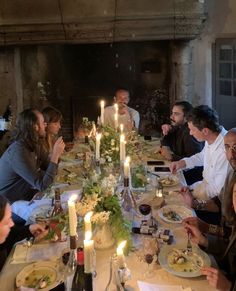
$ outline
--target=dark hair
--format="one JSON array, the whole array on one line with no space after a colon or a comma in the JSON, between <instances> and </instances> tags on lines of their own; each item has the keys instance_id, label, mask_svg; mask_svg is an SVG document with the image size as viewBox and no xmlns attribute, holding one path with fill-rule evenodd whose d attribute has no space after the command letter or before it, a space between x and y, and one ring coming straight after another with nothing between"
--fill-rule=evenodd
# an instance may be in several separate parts
<instances>
[{"instance_id":1,"label":"dark hair","mask_svg":"<svg viewBox=\"0 0 236 291\"><path fill-rule=\"evenodd\" d=\"M128 89L124 87L120 87L116 89L115 92L115 97L116 95L119 91L124 91L128 92L128 93L130 97L130 93Z\"/></svg>"},{"instance_id":2,"label":"dark hair","mask_svg":"<svg viewBox=\"0 0 236 291\"><path fill-rule=\"evenodd\" d=\"M57 122L62 120L62 115L60 111L53 107L48 106L50 107L45 107L42 111L43 117L44 115L44 120L46 123Z\"/></svg>"},{"instance_id":3,"label":"dark hair","mask_svg":"<svg viewBox=\"0 0 236 291\"><path fill-rule=\"evenodd\" d=\"M226 192L224 193L223 204L222 202L223 207L222 211L224 218L230 225L232 225L236 226L236 215L235 211L233 207L233 189L236 182L236 176L234 176L230 182L227 194Z\"/></svg>"},{"instance_id":4,"label":"dark hair","mask_svg":"<svg viewBox=\"0 0 236 291\"><path fill-rule=\"evenodd\" d=\"M31 151L35 150L37 146L38 137L37 132L36 132L34 127L38 122L38 118L36 114L37 109L35 109L29 108L31 109L26 109L20 113L14 130L12 136L12 141L22 140L27 148Z\"/></svg>"},{"instance_id":5,"label":"dark hair","mask_svg":"<svg viewBox=\"0 0 236 291\"><path fill-rule=\"evenodd\" d=\"M6 205L10 202L4 197L6 196L0 195L0 221L2 220L5 214Z\"/></svg>"},{"instance_id":6,"label":"dark hair","mask_svg":"<svg viewBox=\"0 0 236 291\"><path fill-rule=\"evenodd\" d=\"M184 115L184 116L188 116L187 115L193 108L193 107L189 102L185 101L176 101L174 104L174 106L180 106L182 108Z\"/></svg>"},{"instance_id":7,"label":"dark hair","mask_svg":"<svg viewBox=\"0 0 236 291\"><path fill-rule=\"evenodd\" d=\"M194 126L201 130L204 128L207 128L214 132L215 132L219 133L221 129L220 130L219 119L217 112L213 109L206 105L201 105L194 108L189 112L187 116L187 120L188 122L192 122Z\"/></svg>"}]
</instances>

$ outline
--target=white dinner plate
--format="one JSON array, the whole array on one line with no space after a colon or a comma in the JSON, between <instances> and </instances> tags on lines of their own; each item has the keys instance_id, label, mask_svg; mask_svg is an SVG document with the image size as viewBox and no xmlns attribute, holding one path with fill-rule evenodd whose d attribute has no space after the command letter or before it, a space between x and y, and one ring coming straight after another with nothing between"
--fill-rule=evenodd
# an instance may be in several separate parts
<instances>
[{"instance_id":1,"label":"white dinner plate","mask_svg":"<svg viewBox=\"0 0 236 291\"><path fill-rule=\"evenodd\" d=\"M157 212L160 218L166 222L169 223L173 223L178 224L182 223L182 220L188 217L191 217L196 216L195 212L193 209L185 207L186 206L180 205L166 205L158 210ZM171 212L172 212L176 214L176 221L173 217L173 220L170 215L167 215Z\"/></svg>"},{"instance_id":2,"label":"white dinner plate","mask_svg":"<svg viewBox=\"0 0 236 291\"><path fill-rule=\"evenodd\" d=\"M204 266L210 266L211 262L209 256L204 252L196 245L192 244L193 251L191 255L188 255L184 254L184 257L191 262L192 262L193 265L188 266L187 267L185 263L176 265L175 264L171 264L171 259L170 259L173 254L175 250L182 252L182 250L186 250L187 241L186 244L176 245L165 245L162 247L158 256L159 264L160 262L161 267L170 273L177 276L184 277L197 277L202 275L201 271L201 267Z\"/></svg>"},{"instance_id":3,"label":"white dinner plate","mask_svg":"<svg viewBox=\"0 0 236 291\"><path fill-rule=\"evenodd\" d=\"M16 279L16 286L19 287L21 286L26 287L34 287L33 285L38 283L39 280L46 275L50 277L50 283L44 288L43 288L39 290L45 291L52 290L50 289L54 288L61 283L62 283L61 276L58 271L58 267L56 262L48 261L41 261L29 265L25 267L17 274Z\"/></svg>"},{"instance_id":4,"label":"white dinner plate","mask_svg":"<svg viewBox=\"0 0 236 291\"><path fill-rule=\"evenodd\" d=\"M172 175L166 175L162 177L158 180L160 182L163 187L170 187L177 186L179 184L179 180L176 176Z\"/></svg>"}]
</instances>

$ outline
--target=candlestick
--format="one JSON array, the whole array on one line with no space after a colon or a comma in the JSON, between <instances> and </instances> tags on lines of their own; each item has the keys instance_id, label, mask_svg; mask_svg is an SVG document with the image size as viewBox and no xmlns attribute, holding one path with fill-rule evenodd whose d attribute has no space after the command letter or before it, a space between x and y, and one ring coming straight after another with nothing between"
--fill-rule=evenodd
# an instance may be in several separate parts
<instances>
[{"instance_id":1,"label":"candlestick","mask_svg":"<svg viewBox=\"0 0 236 291\"><path fill-rule=\"evenodd\" d=\"M122 241L118 246L116 251L117 255L117 260L119 268L124 268L125 266L125 256L124 258L123 250L126 244L126 241Z\"/></svg>"},{"instance_id":2,"label":"candlestick","mask_svg":"<svg viewBox=\"0 0 236 291\"><path fill-rule=\"evenodd\" d=\"M120 137L120 161L121 163L125 161L126 152L125 145L125 138L124 134L121 134Z\"/></svg>"},{"instance_id":3,"label":"candlestick","mask_svg":"<svg viewBox=\"0 0 236 291\"><path fill-rule=\"evenodd\" d=\"M101 106L101 116L100 121L102 126L104 123L104 109L105 103L103 99L100 104Z\"/></svg>"},{"instance_id":4,"label":"candlestick","mask_svg":"<svg viewBox=\"0 0 236 291\"><path fill-rule=\"evenodd\" d=\"M85 228L85 232L90 231L90 232L92 231L91 222L91 218L93 214L93 212L91 211L87 213L84 218Z\"/></svg>"},{"instance_id":5,"label":"candlestick","mask_svg":"<svg viewBox=\"0 0 236 291\"><path fill-rule=\"evenodd\" d=\"M126 157L124 164L124 176L125 178L129 178L130 174L130 158L128 157Z\"/></svg>"},{"instance_id":6,"label":"candlestick","mask_svg":"<svg viewBox=\"0 0 236 291\"><path fill-rule=\"evenodd\" d=\"M75 201L77 197L77 195L72 195L70 199L68 200L68 204L69 220L69 228L70 236L76 236L77 234L77 216L75 206Z\"/></svg>"},{"instance_id":7,"label":"candlestick","mask_svg":"<svg viewBox=\"0 0 236 291\"><path fill-rule=\"evenodd\" d=\"M100 158L100 140L102 135L99 133L97 133L96 136L96 151L95 156L96 160L99 160Z\"/></svg>"},{"instance_id":8,"label":"candlestick","mask_svg":"<svg viewBox=\"0 0 236 291\"><path fill-rule=\"evenodd\" d=\"M94 246L94 242L95 241L91 240L92 235L91 231L87 231L85 232L84 249L84 269L85 273L92 273L93 271L93 260Z\"/></svg>"}]
</instances>

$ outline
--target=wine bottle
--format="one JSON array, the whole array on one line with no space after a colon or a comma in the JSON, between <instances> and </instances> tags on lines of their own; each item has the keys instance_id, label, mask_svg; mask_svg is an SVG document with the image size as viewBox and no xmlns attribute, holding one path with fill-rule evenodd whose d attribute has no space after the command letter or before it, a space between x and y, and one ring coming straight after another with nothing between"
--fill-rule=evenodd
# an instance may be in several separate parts
<instances>
[{"instance_id":1,"label":"wine bottle","mask_svg":"<svg viewBox=\"0 0 236 291\"><path fill-rule=\"evenodd\" d=\"M57 215L63 213L63 209L61 205L61 200L60 191L57 187L55 190L54 199L54 207L51 215L52 217Z\"/></svg>"},{"instance_id":2,"label":"wine bottle","mask_svg":"<svg viewBox=\"0 0 236 291\"><path fill-rule=\"evenodd\" d=\"M77 266L72 283L72 286L71 291L83 291L85 290L84 265L84 255L83 250L82 248L78 248L77 251Z\"/></svg>"}]
</instances>

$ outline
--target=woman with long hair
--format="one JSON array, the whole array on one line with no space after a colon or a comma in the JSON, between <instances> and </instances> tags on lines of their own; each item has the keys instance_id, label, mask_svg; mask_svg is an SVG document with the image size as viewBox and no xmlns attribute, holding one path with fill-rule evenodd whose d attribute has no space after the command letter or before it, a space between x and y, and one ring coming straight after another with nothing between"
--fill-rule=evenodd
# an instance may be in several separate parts
<instances>
[{"instance_id":1,"label":"woman with long hair","mask_svg":"<svg viewBox=\"0 0 236 291\"><path fill-rule=\"evenodd\" d=\"M45 107L42 111L43 117L44 115L44 120L47 125L46 128L46 135L43 145L46 151L50 153L52 152L53 146L57 138L58 134L58 133L61 128L62 115L60 111L55 108L51 107Z\"/></svg>"}]
</instances>

